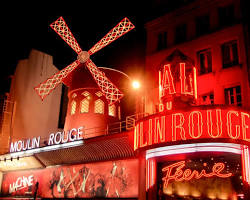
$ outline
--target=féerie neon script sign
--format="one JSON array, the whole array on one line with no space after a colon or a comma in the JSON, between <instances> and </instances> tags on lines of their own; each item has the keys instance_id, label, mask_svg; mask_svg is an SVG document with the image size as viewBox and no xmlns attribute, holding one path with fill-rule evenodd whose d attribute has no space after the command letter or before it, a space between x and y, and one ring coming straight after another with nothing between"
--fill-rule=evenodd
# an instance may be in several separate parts
<instances>
[{"instance_id":1,"label":"f\u00e9erie neon script sign","mask_svg":"<svg viewBox=\"0 0 250 200\"><path fill-rule=\"evenodd\" d=\"M199 179L205 177L209 178L215 176L222 178L227 178L232 176L232 173L222 174L223 169L224 171L225 165L224 163L215 163L212 168L212 170L209 174L205 169L203 169L199 172L196 170L187 169L183 170L183 169L185 166L185 161L181 161L179 162L178 162L163 168L162 171L162 172L166 173L165 177L162 178L162 179L164 183L164 187L167 188L169 181L173 180L178 182L185 181L183 180L188 181L195 178L195 179ZM206 163L204 163L204 166L206 166ZM176 171L173 173L174 169Z\"/></svg>"}]
</instances>

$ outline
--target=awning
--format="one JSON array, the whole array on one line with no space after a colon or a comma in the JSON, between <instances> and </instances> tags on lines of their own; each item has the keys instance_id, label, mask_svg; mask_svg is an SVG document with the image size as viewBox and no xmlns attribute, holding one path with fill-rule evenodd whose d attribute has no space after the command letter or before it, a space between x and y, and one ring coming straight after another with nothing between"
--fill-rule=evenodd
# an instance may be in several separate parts
<instances>
[{"instance_id":1,"label":"awning","mask_svg":"<svg viewBox=\"0 0 250 200\"><path fill-rule=\"evenodd\" d=\"M117 134L109 136L103 136L96 138L89 139L85 140L83 145L75 147L56 150L48 152L44 152L36 154L35 157L42 163L46 166L67 164L80 163L93 162L105 160L110 160L136 156L135 155L132 146L129 142L128 135L126 132L121 134Z\"/></svg>"}]
</instances>

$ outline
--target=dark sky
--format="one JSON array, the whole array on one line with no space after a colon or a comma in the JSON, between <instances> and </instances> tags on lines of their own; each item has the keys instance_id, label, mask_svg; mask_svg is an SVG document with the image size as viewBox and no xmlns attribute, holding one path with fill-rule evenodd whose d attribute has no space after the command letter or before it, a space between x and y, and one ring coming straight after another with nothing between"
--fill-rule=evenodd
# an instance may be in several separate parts
<instances>
[{"instance_id":1,"label":"dark sky","mask_svg":"<svg viewBox=\"0 0 250 200\"><path fill-rule=\"evenodd\" d=\"M9 1L1 6L1 38L2 36L1 47L0 92L9 84L8 80L8 76L14 73L18 60L27 58L31 49L36 49L53 56L55 66L59 69L62 69L75 60L78 55L48 26L62 15L79 44L83 50L88 50L96 43L111 29L125 17L129 18L136 28L96 53L91 58L97 66L104 66L119 69L130 75L141 71L144 65L145 41L146 36L144 28L144 24L148 21L164 13L173 5L173 1L165 0L128 0L124 1L114 0L105 0L57 1L53 0L49 1L40 1L36 0L28 3L25 1Z\"/></svg>"},{"instance_id":2,"label":"dark sky","mask_svg":"<svg viewBox=\"0 0 250 200\"><path fill-rule=\"evenodd\" d=\"M20 2L17 4L12 2L2 7L2 11L8 11L1 13L2 29L2 42L1 47L3 53L1 53L1 82L5 82L7 76L13 74L18 60L27 58L31 49L33 48L49 54L54 57L54 63L58 69L62 69L75 60L77 55L49 26L54 21L61 16L63 17L83 50L88 50L106 34L112 28L126 16L137 27L108 46L96 53L91 57L97 66L103 66L122 69L127 73L128 68L142 68L143 62L145 38L144 26L145 22L152 17L151 12L153 13L152 9L153 1L134 0L122 1L104 1L96 0L88 1L84 0L80 1L69 1L67 4L61 1L56 4L53 0L49 3L44 1L35 1L31 4Z\"/></svg>"}]
</instances>

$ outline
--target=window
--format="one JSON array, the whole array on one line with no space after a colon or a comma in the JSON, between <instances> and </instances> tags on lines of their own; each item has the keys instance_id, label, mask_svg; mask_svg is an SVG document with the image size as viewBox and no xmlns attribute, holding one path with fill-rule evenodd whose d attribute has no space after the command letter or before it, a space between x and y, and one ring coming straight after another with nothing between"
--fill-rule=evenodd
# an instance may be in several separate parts
<instances>
[{"instance_id":1,"label":"window","mask_svg":"<svg viewBox=\"0 0 250 200\"><path fill-rule=\"evenodd\" d=\"M89 111L89 100L86 98L82 100L80 104L80 113L88 113Z\"/></svg>"},{"instance_id":2,"label":"window","mask_svg":"<svg viewBox=\"0 0 250 200\"><path fill-rule=\"evenodd\" d=\"M95 96L101 97L103 95L101 91L99 91L95 93L97 95Z\"/></svg>"},{"instance_id":3,"label":"window","mask_svg":"<svg viewBox=\"0 0 250 200\"><path fill-rule=\"evenodd\" d=\"M99 99L95 101L94 109L94 113L104 114L104 102L101 100Z\"/></svg>"},{"instance_id":4,"label":"window","mask_svg":"<svg viewBox=\"0 0 250 200\"><path fill-rule=\"evenodd\" d=\"M234 10L234 6L233 5L229 5L227 6L218 8L219 24L221 26L225 26L233 24L235 20Z\"/></svg>"},{"instance_id":5,"label":"window","mask_svg":"<svg viewBox=\"0 0 250 200\"><path fill-rule=\"evenodd\" d=\"M85 97L90 96L90 93L87 91L85 91L81 94L85 96Z\"/></svg>"},{"instance_id":6,"label":"window","mask_svg":"<svg viewBox=\"0 0 250 200\"><path fill-rule=\"evenodd\" d=\"M239 63L238 56L238 51L237 42L238 41L234 40L223 44L221 47L222 52L222 56L223 68L227 68L238 64Z\"/></svg>"},{"instance_id":7,"label":"window","mask_svg":"<svg viewBox=\"0 0 250 200\"><path fill-rule=\"evenodd\" d=\"M212 93L208 93L210 94L201 95L199 99L200 102L198 103L201 105L214 105L214 94Z\"/></svg>"},{"instance_id":8,"label":"window","mask_svg":"<svg viewBox=\"0 0 250 200\"><path fill-rule=\"evenodd\" d=\"M210 49L206 49L206 50L199 51L197 54L198 59L199 71L200 75L203 74L212 72L212 58L211 51Z\"/></svg>"},{"instance_id":9,"label":"window","mask_svg":"<svg viewBox=\"0 0 250 200\"><path fill-rule=\"evenodd\" d=\"M175 32L175 42L176 44L186 41L187 37L187 28L186 24L182 24L178 26L177 25Z\"/></svg>"},{"instance_id":10,"label":"window","mask_svg":"<svg viewBox=\"0 0 250 200\"><path fill-rule=\"evenodd\" d=\"M167 32L161 32L163 33L159 33L158 36L157 46L157 50L161 50L167 47Z\"/></svg>"},{"instance_id":11,"label":"window","mask_svg":"<svg viewBox=\"0 0 250 200\"><path fill-rule=\"evenodd\" d=\"M241 87L240 86L236 86L236 87L227 88L224 90L225 94L225 103L228 105L233 105L242 106L241 90Z\"/></svg>"},{"instance_id":12,"label":"window","mask_svg":"<svg viewBox=\"0 0 250 200\"><path fill-rule=\"evenodd\" d=\"M109 109L109 116L111 116L115 117L116 115L116 106L114 104L108 107Z\"/></svg>"},{"instance_id":13,"label":"window","mask_svg":"<svg viewBox=\"0 0 250 200\"><path fill-rule=\"evenodd\" d=\"M76 101L73 100L71 103L71 115L75 114L76 110Z\"/></svg>"},{"instance_id":14,"label":"window","mask_svg":"<svg viewBox=\"0 0 250 200\"><path fill-rule=\"evenodd\" d=\"M209 15L203 15L205 16L200 16L196 18L196 36L200 36L205 34L209 32L210 28L210 26Z\"/></svg>"}]
</instances>

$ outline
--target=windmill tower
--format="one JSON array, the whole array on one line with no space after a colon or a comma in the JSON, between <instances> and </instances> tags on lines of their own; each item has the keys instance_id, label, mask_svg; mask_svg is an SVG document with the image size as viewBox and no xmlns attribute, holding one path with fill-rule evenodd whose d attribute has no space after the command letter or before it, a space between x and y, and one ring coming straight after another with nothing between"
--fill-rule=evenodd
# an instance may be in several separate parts
<instances>
[{"instance_id":1,"label":"windmill tower","mask_svg":"<svg viewBox=\"0 0 250 200\"><path fill-rule=\"evenodd\" d=\"M77 53L77 60L49 78L47 80L35 87L36 93L40 96L42 100L48 95L62 82L69 88L68 93L69 100L68 103L68 109L64 129L65 131L83 126L86 129L84 138L92 137L103 134L108 122L109 123L116 120L119 116L119 100L123 97L122 93L109 79L93 62L89 57L93 54L117 39L134 28L134 26L126 17L112 29L98 42L88 51L83 51L80 47L67 25L63 18L61 17L54 22L49 26Z\"/></svg>"}]
</instances>

